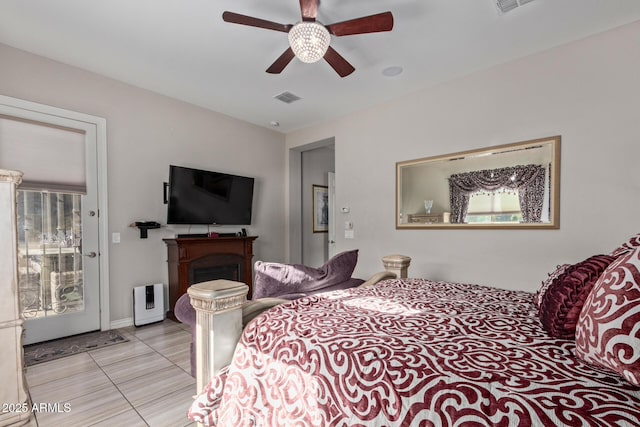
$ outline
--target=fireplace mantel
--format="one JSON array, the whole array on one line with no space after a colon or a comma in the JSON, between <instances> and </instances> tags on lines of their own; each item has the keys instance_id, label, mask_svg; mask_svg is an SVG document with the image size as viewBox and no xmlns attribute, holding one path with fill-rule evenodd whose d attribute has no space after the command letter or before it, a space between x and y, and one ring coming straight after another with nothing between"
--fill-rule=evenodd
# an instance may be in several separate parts
<instances>
[{"instance_id":1,"label":"fireplace mantel","mask_svg":"<svg viewBox=\"0 0 640 427\"><path fill-rule=\"evenodd\" d=\"M178 298L187 292L188 287L196 283L217 279L227 279L246 283L249 287L248 297L251 298L252 284L252 272L253 242L258 236L240 236L238 237L199 238L185 238L163 239L167 246L168 251L169 293L169 306L168 317L175 320L173 309Z\"/></svg>"}]
</instances>

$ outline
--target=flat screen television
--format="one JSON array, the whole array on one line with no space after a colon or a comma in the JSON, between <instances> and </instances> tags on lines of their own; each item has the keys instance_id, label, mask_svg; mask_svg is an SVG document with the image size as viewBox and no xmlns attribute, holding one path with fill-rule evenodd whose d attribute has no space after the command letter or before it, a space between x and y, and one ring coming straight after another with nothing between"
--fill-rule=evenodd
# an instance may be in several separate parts
<instances>
[{"instance_id":1,"label":"flat screen television","mask_svg":"<svg viewBox=\"0 0 640 427\"><path fill-rule=\"evenodd\" d=\"M168 190L168 203L167 224L173 224L241 225L251 225L254 178L170 165L170 172Z\"/></svg>"}]
</instances>

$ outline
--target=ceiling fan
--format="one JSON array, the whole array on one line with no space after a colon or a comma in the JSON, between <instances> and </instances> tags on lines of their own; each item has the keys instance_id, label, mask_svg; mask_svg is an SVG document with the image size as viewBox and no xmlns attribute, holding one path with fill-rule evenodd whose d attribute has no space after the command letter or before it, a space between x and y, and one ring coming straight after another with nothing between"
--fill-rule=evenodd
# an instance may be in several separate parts
<instances>
[{"instance_id":1,"label":"ceiling fan","mask_svg":"<svg viewBox=\"0 0 640 427\"><path fill-rule=\"evenodd\" d=\"M330 45L331 35L338 37L343 36L378 32L391 31L393 27L393 16L391 12L385 12L377 14L353 19L328 25L324 25L316 20L319 0L300 0L300 5L302 21L295 24L281 24L262 19L226 11L222 14L225 22L245 25L288 33L290 47L265 71L269 73L276 74L281 73L294 57L298 57L301 61L309 63L316 62L323 58L342 78L350 74L356 69Z\"/></svg>"}]
</instances>

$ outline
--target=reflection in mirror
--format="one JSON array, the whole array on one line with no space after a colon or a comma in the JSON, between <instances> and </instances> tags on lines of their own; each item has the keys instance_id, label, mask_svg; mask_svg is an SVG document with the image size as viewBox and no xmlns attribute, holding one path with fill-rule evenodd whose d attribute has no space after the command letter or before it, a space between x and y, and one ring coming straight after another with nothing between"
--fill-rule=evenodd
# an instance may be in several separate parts
<instances>
[{"instance_id":1,"label":"reflection in mirror","mask_svg":"<svg viewBox=\"0 0 640 427\"><path fill-rule=\"evenodd\" d=\"M400 162L396 163L396 229L436 228L559 228L560 136L546 138L421 159Z\"/></svg>"}]
</instances>

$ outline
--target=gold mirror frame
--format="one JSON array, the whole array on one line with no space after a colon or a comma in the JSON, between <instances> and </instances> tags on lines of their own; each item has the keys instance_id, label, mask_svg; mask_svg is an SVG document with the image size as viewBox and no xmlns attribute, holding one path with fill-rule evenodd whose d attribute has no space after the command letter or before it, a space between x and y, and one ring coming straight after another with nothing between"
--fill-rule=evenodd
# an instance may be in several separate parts
<instances>
[{"instance_id":1,"label":"gold mirror frame","mask_svg":"<svg viewBox=\"0 0 640 427\"><path fill-rule=\"evenodd\" d=\"M558 229L560 224L560 136L544 138L431 157L405 161L396 163L396 229ZM479 223L455 222L455 218L451 214L451 203L450 180L451 176L466 176L468 172L489 172L493 178L492 171L507 170L526 165L544 168L544 184L543 207L539 222L503 222ZM514 212L492 211L485 214L474 214L494 217L509 216ZM495 195L496 191L480 190L486 194ZM464 212L458 208L457 213ZM514 174L511 180L516 179Z\"/></svg>"}]
</instances>

